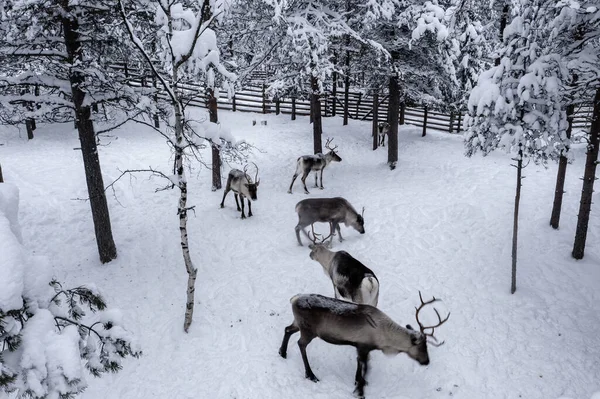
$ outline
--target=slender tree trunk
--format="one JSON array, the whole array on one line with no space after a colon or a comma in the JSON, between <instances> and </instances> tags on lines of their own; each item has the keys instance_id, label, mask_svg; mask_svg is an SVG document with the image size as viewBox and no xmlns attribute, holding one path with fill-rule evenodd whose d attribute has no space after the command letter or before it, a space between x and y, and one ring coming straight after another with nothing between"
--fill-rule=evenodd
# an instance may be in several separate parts
<instances>
[{"instance_id":1,"label":"slender tree trunk","mask_svg":"<svg viewBox=\"0 0 600 399\"><path fill-rule=\"evenodd\" d=\"M564 191L564 186L568 160L565 154L570 148L567 148L562 151L559 159L559 163L556 182L555 192L552 211L551 215L550 224L554 229L558 229L559 225ZM566 134L567 138L570 139L572 130L573 121L575 106L571 104L567 108L566 112L568 123Z\"/></svg>"},{"instance_id":2,"label":"slender tree trunk","mask_svg":"<svg viewBox=\"0 0 600 399\"><path fill-rule=\"evenodd\" d=\"M518 219L520 200L521 189L522 175L522 162L523 153L521 144L519 144L518 158L517 163L517 179L514 209L513 234L512 245L512 261L511 284L511 294L514 294L516 290L516 279L517 257L518 231Z\"/></svg>"},{"instance_id":3,"label":"slender tree trunk","mask_svg":"<svg viewBox=\"0 0 600 399\"><path fill-rule=\"evenodd\" d=\"M502 43L503 41L503 34L506 27L508 21L509 9L509 5L508 3L504 3L503 7L500 21L499 42ZM500 58L496 58L495 61L495 66L501 65L500 64Z\"/></svg>"},{"instance_id":4,"label":"slender tree trunk","mask_svg":"<svg viewBox=\"0 0 600 399\"><path fill-rule=\"evenodd\" d=\"M338 75L337 71L333 71L332 76L332 95L333 99L332 104L332 116L336 116L337 110L337 87ZM337 63L337 56L338 55L334 54L335 63Z\"/></svg>"},{"instance_id":5,"label":"slender tree trunk","mask_svg":"<svg viewBox=\"0 0 600 399\"><path fill-rule=\"evenodd\" d=\"M582 259L584 255L588 227L589 217L591 211L592 199L597 164L600 144L600 86L596 92L594 100L594 107L593 111L592 124L590 129L589 142L587 149L586 161L583 182L582 192L575 238L572 255L576 259Z\"/></svg>"},{"instance_id":6,"label":"slender tree trunk","mask_svg":"<svg viewBox=\"0 0 600 399\"><path fill-rule=\"evenodd\" d=\"M94 129L91 119L91 107L82 105L86 94L80 89L80 85L84 80L83 76L74 68L69 76L75 110L76 123L80 141L91 209L99 255L102 263L106 263L117 257L117 251L113 238L108 207L105 194ZM68 2L64 0L60 3L64 11L62 22L66 48L69 60L72 64L83 63L83 51L79 35L79 28L77 20L71 17Z\"/></svg>"},{"instance_id":7,"label":"slender tree trunk","mask_svg":"<svg viewBox=\"0 0 600 399\"><path fill-rule=\"evenodd\" d=\"M34 138L34 126L35 122L34 119L29 118L27 119L26 120L26 128L28 140L30 140Z\"/></svg>"},{"instance_id":8,"label":"slender tree trunk","mask_svg":"<svg viewBox=\"0 0 600 399\"><path fill-rule=\"evenodd\" d=\"M2 172L2 168L0 164L0 183L3 183L4 181Z\"/></svg>"},{"instance_id":9,"label":"slender tree trunk","mask_svg":"<svg viewBox=\"0 0 600 399\"><path fill-rule=\"evenodd\" d=\"M197 270L194 266L190 254L187 227L187 213L189 209L187 206L187 180L185 175L184 164L185 155L184 152L185 141L184 143L183 107L178 97L173 103L175 114L175 171L177 179L177 184L180 191L180 195L177 213L179 218L180 236L180 243L185 266L188 274L188 279L186 291L186 307L184 319L184 331L187 333L193 320L195 289L195 283L197 275ZM174 68L172 74L172 82L178 82L178 70Z\"/></svg>"},{"instance_id":10,"label":"slender tree trunk","mask_svg":"<svg viewBox=\"0 0 600 399\"><path fill-rule=\"evenodd\" d=\"M314 152L315 154L322 153L322 126L321 105L319 99L319 89L318 80L315 76L311 76L311 86L312 90L311 97L311 106L313 117L313 130Z\"/></svg>"},{"instance_id":11,"label":"slender tree trunk","mask_svg":"<svg viewBox=\"0 0 600 399\"><path fill-rule=\"evenodd\" d=\"M388 163L391 170L395 170L398 159L398 126L399 116L400 94L398 82L398 75L394 70L389 79L389 93L388 116L388 122L390 125L390 129L388 135Z\"/></svg>"},{"instance_id":12,"label":"slender tree trunk","mask_svg":"<svg viewBox=\"0 0 600 399\"><path fill-rule=\"evenodd\" d=\"M349 111L349 99L350 77L350 52L348 49L346 52L344 73L345 71L344 82L344 107L343 126L348 125ZM347 46L349 46L349 39L346 39Z\"/></svg>"},{"instance_id":13,"label":"slender tree trunk","mask_svg":"<svg viewBox=\"0 0 600 399\"><path fill-rule=\"evenodd\" d=\"M378 122L379 100L379 94L376 90L373 94L373 122L372 126L373 146L373 150L376 150L378 147L378 138L379 140L378 131Z\"/></svg>"},{"instance_id":14,"label":"slender tree trunk","mask_svg":"<svg viewBox=\"0 0 600 399\"><path fill-rule=\"evenodd\" d=\"M212 192L222 188L221 169L221 163L220 150L218 146L213 143L211 146L212 152ZM214 123L218 123L218 111L217 100L214 94L213 89L208 89L208 106L209 116L210 122Z\"/></svg>"}]
</instances>

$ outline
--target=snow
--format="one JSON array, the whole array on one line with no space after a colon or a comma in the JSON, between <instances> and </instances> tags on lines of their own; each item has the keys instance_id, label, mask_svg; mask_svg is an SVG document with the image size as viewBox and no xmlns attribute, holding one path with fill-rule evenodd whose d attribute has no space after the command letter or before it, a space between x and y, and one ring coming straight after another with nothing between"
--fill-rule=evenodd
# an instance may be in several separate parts
<instances>
[{"instance_id":1,"label":"snow","mask_svg":"<svg viewBox=\"0 0 600 399\"><path fill-rule=\"evenodd\" d=\"M401 127L398 167L392 173L386 165L387 148L371 151L371 123L353 121L345 128L340 118L324 118L324 137L334 137L343 162L330 165L324 172L324 191L314 189L312 175L307 180L311 195L287 193L298 156L312 152L312 127L304 116L290 122L289 116L261 115L269 123L251 126L257 115L219 111L219 119L231 129L232 136L256 146L249 160L259 165L261 183L251 219L242 220L230 201L221 209L222 190L211 192L211 173L196 163L187 171L189 203L196 211L189 214L190 251L198 272L194 321L188 335L182 331L187 276L181 254L177 207L178 190L153 192L165 182L140 176L120 180L107 195L119 258L104 266L99 263L88 202L73 200L88 196L77 135L71 124L38 127L35 139L29 142L7 128L0 128L0 155L5 180L20 189L19 215L25 249L51 258L52 274L68 287L91 281L122 314L97 315L104 320L120 316L130 324L145 352L141 358L123 360L123 371L91 380L81 399L203 398L276 399L309 398L351 398L357 357L353 348L331 345L317 339L308 348L312 368L321 381L315 385L306 378L294 335L285 361L277 353L285 328L293 319L289 298L300 292L332 296L331 282L295 239L295 204L306 197L343 196L358 208L365 206L366 235L342 226L345 242L334 241L333 250L346 250L375 272L381 284L379 308L401 325L414 324L414 306L419 304L418 291L444 299L439 310L453 312L449 320L435 332L446 344L429 350L431 364L425 368L403 355L392 358L372 352L366 394L370 398L417 399L459 398L557 398L588 399L600 395L600 290L600 230L599 193L595 192L584 260L576 261L570 257L581 190L585 144L573 145L574 163L568 166L560 230L548 227L557 167L553 163L546 168L531 163L524 171L520 224L517 293L510 295L511 240L515 174L510 155L500 152L465 159L462 136L430 131L422 138L420 128ZM126 170L152 167L170 173L173 159L163 137L138 125L126 125L111 133L110 144L98 147L106 185ZM9 223L4 215L0 256L5 256ZM206 111L194 110L195 120L207 119ZM244 165L226 164L222 174L224 180L230 168ZM210 161L210 148L204 149L204 161ZM317 225L318 233L327 230L326 225Z\"/></svg>"}]
</instances>

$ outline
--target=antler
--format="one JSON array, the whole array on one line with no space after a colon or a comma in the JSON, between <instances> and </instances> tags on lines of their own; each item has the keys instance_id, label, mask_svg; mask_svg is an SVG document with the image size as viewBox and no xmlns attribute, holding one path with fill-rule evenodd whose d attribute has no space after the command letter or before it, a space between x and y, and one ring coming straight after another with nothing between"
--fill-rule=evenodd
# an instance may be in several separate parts
<instances>
[{"instance_id":1,"label":"antler","mask_svg":"<svg viewBox=\"0 0 600 399\"><path fill-rule=\"evenodd\" d=\"M327 138L326 142L325 147L330 150L333 151L338 147L337 145L331 149L330 144L333 140L333 138Z\"/></svg>"},{"instance_id":2,"label":"antler","mask_svg":"<svg viewBox=\"0 0 600 399\"><path fill-rule=\"evenodd\" d=\"M259 170L257 165L255 164L257 163L252 162L256 169L255 179L254 182L257 183L258 183L258 174Z\"/></svg>"},{"instance_id":3,"label":"antler","mask_svg":"<svg viewBox=\"0 0 600 399\"><path fill-rule=\"evenodd\" d=\"M307 233L308 238L312 241L314 245L317 245L325 243L327 239L328 239L332 236L331 225L330 228L330 234L326 237L322 239L318 237L322 237L324 235L316 233L314 229L314 224L315 223L311 224L312 237L311 238L310 233L311 232ZM317 242L318 239L321 242Z\"/></svg>"},{"instance_id":4,"label":"antler","mask_svg":"<svg viewBox=\"0 0 600 399\"><path fill-rule=\"evenodd\" d=\"M422 304L417 308L416 306L416 320L419 325L421 333L427 336L432 338L436 343L429 342L433 345L438 346L443 345L445 341L440 342L442 343L437 343L437 338L433 335L435 329L443 324L449 319L450 313L442 320L441 316L436 308L433 308L438 318L438 324L431 326L424 326L420 321L418 317L419 313L423 307L434 302L438 301L440 300L432 296L432 299L426 302L423 301L422 295L419 290L419 297ZM425 331L431 329L430 334Z\"/></svg>"}]
</instances>

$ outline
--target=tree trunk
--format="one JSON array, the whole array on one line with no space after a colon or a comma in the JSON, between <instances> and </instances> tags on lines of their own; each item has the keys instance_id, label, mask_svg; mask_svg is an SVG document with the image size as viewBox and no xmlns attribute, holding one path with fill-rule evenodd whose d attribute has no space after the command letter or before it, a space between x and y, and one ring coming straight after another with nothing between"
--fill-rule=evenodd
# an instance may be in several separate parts
<instances>
[{"instance_id":1,"label":"tree trunk","mask_svg":"<svg viewBox=\"0 0 600 399\"><path fill-rule=\"evenodd\" d=\"M222 188L221 170L221 166L220 151L219 147L213 143L211 146L212 152L212 192ZM217 100L214 94L213 89L208 89L208 104L209 118L210 122L214 123L218 123L218 111Z\"/></svg>"},{"instance_id":2,"label":"tree trunk","mask_svg":"<svg viewBox=\"0 0 600 399\"><path fill-rule=\"evenodd\" d=\"M28 140L30 140L34 138L34 123L35 123L34 119L29 118L27 119L26 120L26 128Z\"/></svg>"},{"instance_id":3,"label":"tree trunk","mask_svg":"<svg viewBox=\"0 0 600 399\"><path fill-rule=\"evenodd\" d=\"M426 105L424 108L424 109L423 129L422 130L422 137L425 137L426 135L427 124L428 116L428 108Z\"/></svg>"},{"instance_id":4,"label":"tree trunk","mask_svg":"<svg viewBox=\"0 0 600 399\"><path fill-rule=\"evenodd\" d=\"M378 131L378 121L379 99L379 94L376 90L373 94L373 122L372 126L373 146L373 150L376 150L378 147L378 138L379 140Z\"/></svg>"},{"instance_id":5,"label":"tree trunk","mask_svg":"<svg viewBox=\"0 0 600 399\"><path fill-rule=\"evenodd\" d=\"M391 170L395 170L398 159L398 126L399 116L400 94L398 82L398 74L394 71L389 79L389 93L388 116L388 122L390 125L390 129L388 135L388 163Z\"/></svg>"},{"instance_id":6,"label":"tree trunk","mask_svg":"<svg viewBox=\"0 0 600 399\"><path fill-rule=\"evenodd\" d=\"M350 52L348 49L346 52L345 63L344 90L344 107L343 126L348 125L349 111L349 98L350 76ZM349 38L346 41L347 47L349 44Z\"/></svg>"},{"instance_id":7,"label":"tree trunk","mask_svg":"<svg viewBox=\"0 0 600 399\"><path fill-rule=\"evenodd\" d=\"M99 255L102 263L106 263L117 257L117 251L113 238L108 207L105 194L94 129L91 119L91 107L82 105L86 94L79 88L85 79L76 69L72 69L69 76L75 110L75 120L79 135L91 209ZM83 64L83 51L79 35L79 26L76 19L70 19L70 10L66 0L60 3L64 10L62 22L66 48L70 64Z\"/></svg>"},{"instance_id":8,"label":"tree trunk","mask_svg":"<svg viewBox=\"0 0 600 399\"><path fill-rule=\"evenodd\" d=\"M507 24L509 12L509 4L506 2L503 6L500 23L499 38L499 42L502 43L503 41L503 34ZM500 58L496 58L495 61L495 66L499 66L501 61Z\"/></svg>"},{"instance_id":9,"label":"tree trunk","mask_svg":"<svg viewBox=\"0 0 600 399\"><path fill-rule=\"evenodd\" d=\"M558 229L560 219L564 190L564 186L568 160L564 153L570 149L566 148L560 155L559 163L556 182L555 192L552 211L551 215L550 224L554 229ZM568 122L566 133L567 138L570 139L572 130L573 121L575 106L572 104L567 107L566 113Z\"/></svg>"},{"instance_id":10,"label":"tree trunk","mask_svg":"<svg viewBox=\"0 0 600 399\"><path fill-rule=\"evenodd\" d=\"M521 144L519 144L518 158L517 163L517 179L514 209L513 234L512 245L512 261L511 284L511 294L514 294L516 290L516 278L517 256L518 232L518 219L520 200L521 189L522 173L522 162L523 153Z\"/></svg>"},{"instance_id":11,"label":"tree trunk","mask_svg":"<svg viewBox=\"0 0 600 399\"><path fill-rule=\"evenodd\" d=\"M321 105L319 99L319 89L318 80L315 76L311 76L311 87L312 91L311 96L311 106L313 117L313 130L314 152L315 154L322 153L322 128Z\"/></svg>"},{"instance_id":12,"label":"tree trunk","mask_svg":"<svg viewBox=\"0 0 600 399\"><path fill-rule=\"evenodd\" d=\"M184 122L183 107L178 98L173 101L173 105L175 112L175 169L177 180L177 184L180 191L180 195L177 213L179 218L180 232L180 243L185 266L188 274L188 280L186 290L186 307L184 319L184 331L187 333L193 320L195 289L195 283L197 275L197 271L192 261L189 249L189 244L187 230L187 213L189 209L187 206L187 180L185 175L184 164L185 155L184 152ZM175 67L172 73L172 82L178 82L178 75Z\"/></svg>"},{"instance_id":13,"label":"tree trunk","mask_svg":"<svg viewBox=\"0 0 600 399\"><path fill-rule=\"evenodd\" d=\"M575 238L572 255L576 259L582 259L584 255L585 246L587 235L588 225L591 208L596 169L598 162L598 158L600 143L600 88L598 88L595 95L592 122L587 150L586 161L583 182L582 192Z\"/></svg>"},{"instance_id":14,"label":"tree trunk","mask_svg":"<svg viewBox=\"0 0 600 399\"><path fill-rule=\"evenodd\" d=\"M0 164L0 183L4 183L3 175L2 172L2 168Z\"/></svg>"}]
</instances>

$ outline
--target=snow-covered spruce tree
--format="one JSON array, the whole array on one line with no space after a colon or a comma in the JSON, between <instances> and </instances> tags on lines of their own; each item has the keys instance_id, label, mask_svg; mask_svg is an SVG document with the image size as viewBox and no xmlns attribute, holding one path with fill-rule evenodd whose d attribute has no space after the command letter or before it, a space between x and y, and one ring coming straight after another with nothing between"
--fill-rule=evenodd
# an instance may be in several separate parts
<instances>
[{"instance_id":1,"label":"snow-covered spruce tree","mask_svg":"<svg viewBox=\"0 0 600 399\"><path fill-rule=\"evenodd\" d=\"M51 270L47 259L40 256L32 256L21 243L21 232L17 217L18 213L18 189L13 184L3 183L0 187L0 239L2 246L0 253L0 343L0 394L14 392L18 397L31 398L71 398L84 390L87 385L85 370L97 377L107 372L118 372L121 368L123 359L129 356L138 357L141 352L131 333L124 326L124 316L116 309L109 310L103 297L93 285L84 285L72 288L65 288L50 276Z\"/></svg>"},{"instance_id":2,"label":"snow-covered spruce tree","mask_svg":"<svg viewBox=\"0 0 600 399\"><path fill-rule=\"evenodd\" d=\"M167 177L180 191L177 210L180 229L180 240L183 258L188 276L184 332L188 331L193 319L195 284L197 269L192 261L189 246L187 223L188 212L194 208L187 205L188 185L185 170L190 156L198 156L197 150L206 143L219 146L221 150L236 156L239 152L229 134L214 123L203 125L191 119L185 111L187 100L186 93L177 86L187 79L197 81L203 78L209 87L213 86L215 70L227 79L234 80L235 76L228 72L220 60L215 32L209 27L224 11L225 3L206 0L175 2L165 0L153 1L134 1L118 0L119 10L132 41L165 92L171 112L165 120L167 133L158 130L167 140L174 152L174 177ZM146 18L137 18L149 14L155 15L154 21L150 21ZM137 33L142 31L148 42L142 41ZM164 177L170 176L170 174L152 171ZM152 43L155 43L155 51L150 51Z\"/></svg>"},{"instance_id":3,"label":"snow-covered spruce tree","mask_svg":"<svg viewBox=\"0 0 600 399\"><path fill-rule=\"evenodd\" d=\"M3 72L0 76L0 122L5 123L21 123L25 120L36 120L40 122L56 122L75 119L80 141L87 186L98 249L101 262L106 263L118 256L113 238L110 220L97 148L97 138L93 120L116 120L115 108L137 114L142 111L136 107L137 98L133 89L127 86L125 75L110 67L126 49L121 39L120 24L114 17L114 4L107 0L94 0L83 3L72 0L36 0L26 1L6 0L1 4L0 41L0 68ZM92 114L92 107L103 104L106 113Z\"/></svg>"},{"instance_id":4,"label":"snow-covered spruce tree","mask_svg":"<svg viewBox=\"0 0 600 399\"><path fill-rule=\"evenodd\" d=\"M492 13L489 4L475 0L460 0L448 9L447 14L450 20L449 25L450 34L458 46L457 56L455 60L456 77L459 85L455 98L452 104L452 111L461 111L467 102L472 88L476 85L479 74L491 66L490 58L492 50L492 45L486 35L490 30Z\"/></svg>"},{"instance_id":5,"label":"snow-covered spruce tree","mask_svg":"<svg viewBox=\"0 0 600 399\"><path fill-rule=\"evenodd\" d=\"M550 159L557 159L567 142L564 133L566 126L566 116L561 104L561 64L553 54L546 54L540 45L543 41L543 30L537 28L545 23L543 10L538 0L523 0L522 7L504 31L504 47L499 51L500 63L481 74L476 87L472 90L468 104L467 131L465 135L466 156L471 156L478 151L485 155L496 149L500 148L510 153L516 153L517 176L513 228L511 294L516 291L516 283L518 217L523 163L525 159L543 163Z\"/></svg>"},{"instance_id":6,"label":"snow-covered spruce tree","mask_svg":"<svg viewBox=\"0 0 600 399\"><path fill-rule=\"evenodd\" d=\"M589 104L590 100L593 108L592 125L589 133L583 184L572 256L577 259L583 258L586 240L598 159L598 149L600 145L600 6L597 1L562 1L556 2L547 1L547 8L549 13L553 13L553 18L549 25L551 29L549 40L557 55L561 57L568 67L569 75L565 80L566 104L570 111L584 102ZM567 160L564 156L560 162L551 223L558 228L558 217L560 213L560 203Z\"/></svg>"},{"instance_id":7,"label":"snow-covered spruce tree","mask_svg":"<svg viewBox=\"0 0 600 399\"><path fill-rule=\"evenodd\" d=\"M365 36L376 42L391 55L389 62L389 112L388 121L391 126L388 144L388 163L393 170L398 160L398 137L397 128L399 117L399 107L401 102L417 105L433 107L443 107L454 98L457 87L454 65L457 47L449 35L445 10L435 1L422 2L413 0L389 0L376 5L370 4L369 13L366 14L369 22L365 24L369 31Z\"/></svg>"}]
</instances>

